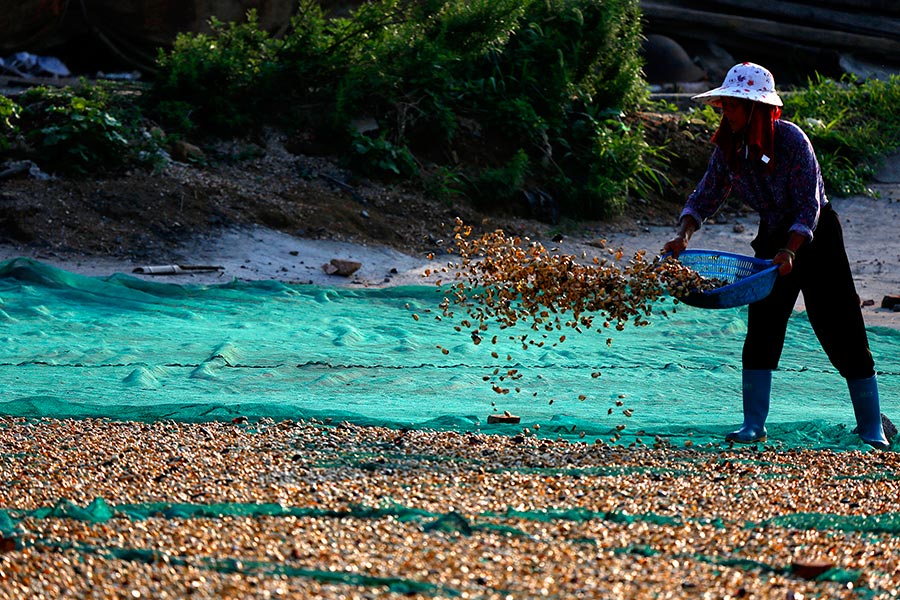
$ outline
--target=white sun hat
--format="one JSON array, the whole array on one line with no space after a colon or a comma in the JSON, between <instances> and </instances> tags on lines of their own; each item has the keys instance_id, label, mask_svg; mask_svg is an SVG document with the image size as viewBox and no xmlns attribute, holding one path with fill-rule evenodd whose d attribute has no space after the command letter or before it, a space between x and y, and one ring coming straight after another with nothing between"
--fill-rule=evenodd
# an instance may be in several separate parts
<instances>
[{"instance_id":1,"label":"white sun hat","mask_svg":"<svg viewBox=\"0 0 900 600\"><path fill-rule=\"evenodd\" d=\"M693 98L710 104L717 105L723 97L743 98L775 106L782 106L783 102L775 91L774 78L770 71L759 65L748 62L743 62L731 68L728 72L722 85L709 91L693 96Z\"/></svg>"}]
</instances>

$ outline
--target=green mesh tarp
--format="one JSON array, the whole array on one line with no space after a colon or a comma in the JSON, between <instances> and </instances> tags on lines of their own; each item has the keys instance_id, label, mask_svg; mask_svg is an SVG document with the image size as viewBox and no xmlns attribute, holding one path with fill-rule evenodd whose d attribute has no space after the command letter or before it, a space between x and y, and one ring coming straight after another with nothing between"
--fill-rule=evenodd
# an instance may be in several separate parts
<instances>
[{"instance_id":1,"label":"green mesh tarp","mask_svg":"<svg viewBox=\"0 0 900 600\"><path fill-rule=\"evenodd\" d=\"M106 417L124 420L174 419L192 421L250 418L344 420L360 424L514 433L527 426L542 436L592 440L621 436L617 443L652 442L657 436L675 442L714 443L741 421L740 356L745 326L745 309L710 311L664 303L668 316L654 315L650 326L622 331L564 331L566 342L553 344L559 334L552 334L544 346L523 348L516 331L493 329L500 342L475 345L467 331L456 332L452 321L436 319L441 296L433 286L353 290L266 282L189 286L150 282L123 275L100 278L85 277L22 258L0 263L0 414L32 417ZM813 448L859 448L846 386L824 355L803 313L793 316L780 369L774 376L769 442ZM883 411L891 417L900 395L900 331L874 327L868 332L879 375ZM522 418L520 425L487 425L488 414L507 411ZM496 394L491 385L512 368L522 377L502 384L510 393Z\"/></svg>"}]
</instances>

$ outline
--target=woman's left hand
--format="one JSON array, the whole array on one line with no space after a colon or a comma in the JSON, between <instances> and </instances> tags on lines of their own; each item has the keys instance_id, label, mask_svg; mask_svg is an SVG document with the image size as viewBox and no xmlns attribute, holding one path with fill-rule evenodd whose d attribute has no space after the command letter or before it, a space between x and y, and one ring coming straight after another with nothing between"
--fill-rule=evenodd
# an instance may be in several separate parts
<instances>
[{"instance_id":1,"label":"woman's left hand","mask_svg":"<svg viewBox=\"0 0 900 600\"><path fill-rule=\"evenodd\" d=\"M792 231L784 247L780 248L773 259L773 263L780 265L778 272L780 276L785 276L792 272L797 253L801 247L806 241L806 236L796 231Z\"/></svg>"},{"instance_id":2,"label":"woman's left hand","mask_svg":"<svg viewBox=\"0 0 900 600\"><path fill-rule=\"evenodd\" d=\"M785 276L792 272L793 266L793 260L794 258L792 254L786 250L782 250L777 253L773 259L773 263L780 265L778 270L779 276Z\"/></svg>"}]
</instances>

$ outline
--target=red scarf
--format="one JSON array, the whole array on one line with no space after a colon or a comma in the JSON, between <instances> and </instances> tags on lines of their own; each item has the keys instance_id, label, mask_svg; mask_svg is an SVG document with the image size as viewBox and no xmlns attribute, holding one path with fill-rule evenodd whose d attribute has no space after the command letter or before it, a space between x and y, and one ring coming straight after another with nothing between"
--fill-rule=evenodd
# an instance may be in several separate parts
<instances>
[{"instance_id":1,"label":"red scarf","mask_svg":"<svg viewBox=\"0 0 900 600\"><path fill-rule=\"evenodd\" d=\"M724 117L718 129L710 140L721 149L731 170L738 173L740 169L739 157L745 156L754 161L762 161L770 175L774 168L774 122L781 116L781 107L756 102L752 102L752 107L749 122L746 128L738 133L733 132Z\"/></svg>"}]
</instances>

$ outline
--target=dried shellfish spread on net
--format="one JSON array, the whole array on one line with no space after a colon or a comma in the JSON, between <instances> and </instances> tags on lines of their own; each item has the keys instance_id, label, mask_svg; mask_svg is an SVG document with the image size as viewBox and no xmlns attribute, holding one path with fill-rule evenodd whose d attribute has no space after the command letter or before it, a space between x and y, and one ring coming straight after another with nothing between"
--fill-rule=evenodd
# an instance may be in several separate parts
<instances>
[{"instance_id":1,"label":"dried shellfish spread on net","mask_svg":"<svg viewBox=\"0 0 900 600\"><path fill-rule=\"evenodd\" d=\"M507 235L499 229L473 238L471 227L457 220L454 232L455 247L449 250L460 258L440 270L452 281L436 280L438 291L443 294L438 320L453 322L457 331L467 330L475 346L487 339L496 346L501 336L489 330L494 326L505 332L505 337L523 350L533 347L556 346L566 340L564 329L580 333L593 327L600 332L623 331L629 323L637 327L647 326L655 306L671 298L674 303L687 294L714 289L727 283L720 280L706 278L672 258L648 260L643 250L626 260L622 249L605 248L606 257L578 257L549 250L538 242ZM483 378L497 394L509 394L508 382L522 380L522 370L516 365L508 345L507 350L490 352L494 359L506 358L507 366L494 369L492 374ZM612 337L606 335L606 345L612 345ZM622 401L617 401L615 410L622 410ZM441 353L448 354L450 349L439 347ZM631 416L631 409L624 409L625 416ZM601 374L596 370L590 375L595 378ZM512 389L522 392L521 383ZM579 400L584 401L588 395L580 394ZM657 313L668 316L661 308ZM430 270L424 276L435 275Z\"/></svg>"},{"instance_id":2,"label":"dried shellfish spread on net","mask_svg":"<svg viewBox=\"0 0 900 600\"><path fill-rule=\"evenodd\" d=\"M505 328L524 323L540 334L540 339L522 337L526 345L538 345L552 333L566 327L580 331L594 327L598 316L603 328L615 327L619 332L630 322L636 326L647 326L655 304L670 295L676 300L688 294L712 290L726 284L722 280L705 277L672 258L647 260L646 251L639 251L626 261L622 249L606 248L607 258L555 254L540 243L505 234L500 229L473 239L472 228L457 220L455 231L455 251L460 262L451 262L443 271L454 277L451 284L438 280L437 285L448 293L440 304L444 318L456 318L456 310L462 309L467 317L460 320L460 326L471 330L473 340L477 345L492 321Z\"/></svg>"}]
</instances>

